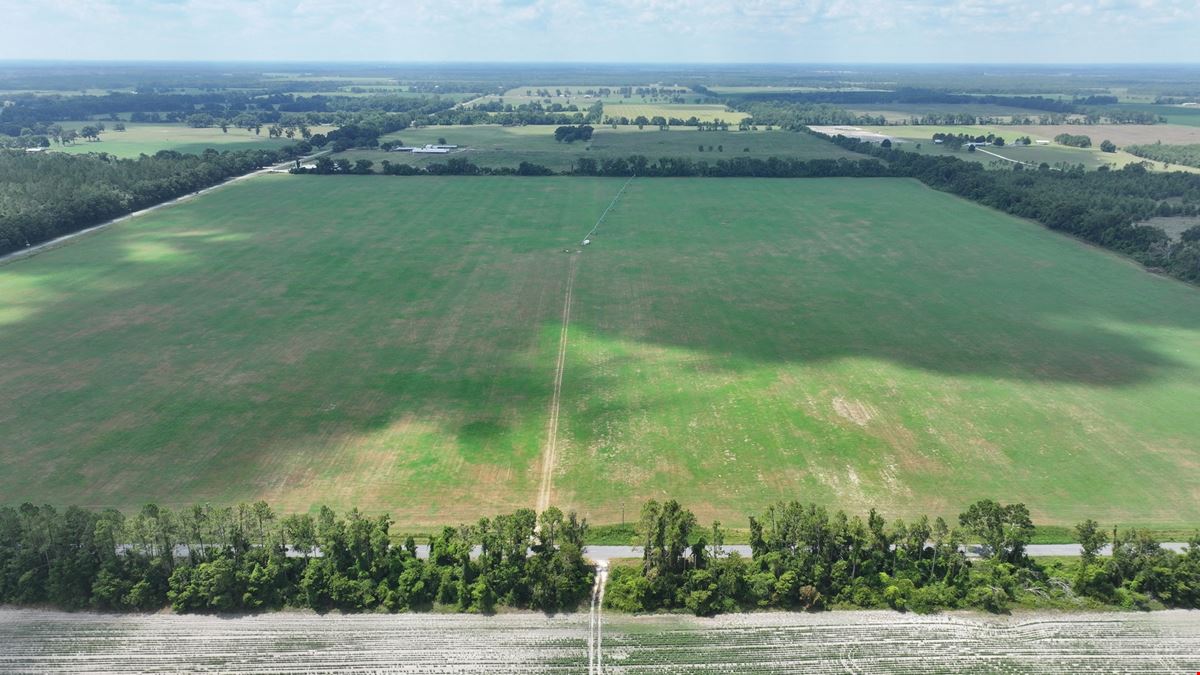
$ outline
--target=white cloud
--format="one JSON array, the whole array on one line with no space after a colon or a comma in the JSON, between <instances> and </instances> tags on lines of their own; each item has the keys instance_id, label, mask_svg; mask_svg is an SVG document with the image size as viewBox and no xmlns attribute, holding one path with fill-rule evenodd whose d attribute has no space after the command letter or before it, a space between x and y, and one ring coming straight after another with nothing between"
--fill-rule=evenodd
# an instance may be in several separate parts
<instances>
[{"instance_id":1,"label":"white cloud","mask_svg":"<svg viewBox=\"0 0 1200 675\"><path fill-rule=\"evenodd\" d=\"M78 58L299 59L352 58L405 60L668 60L819 61L855 60L936 61L1002 60L1007 51L1030 61L1073 52L1078 60L1200 61L1200 2L1193 0L744 0L738 2L703 0L358 0L43 0L0 0L0 58Z\"/></svg>"}]
</instances>

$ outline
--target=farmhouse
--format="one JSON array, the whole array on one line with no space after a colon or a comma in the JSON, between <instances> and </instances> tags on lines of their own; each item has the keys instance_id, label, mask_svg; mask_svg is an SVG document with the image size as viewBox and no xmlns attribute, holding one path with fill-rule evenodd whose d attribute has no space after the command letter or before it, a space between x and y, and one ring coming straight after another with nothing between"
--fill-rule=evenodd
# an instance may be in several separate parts
<instances>
[{"instance_id":1,"label":"farmhouse","mask_svg":"<svg viewBox=\"0 0 1200 675\"><path fill-rule=\"evenodd\" d=\"M446 154L457 148L457 145L438 145L429 144L418 148L412 148L411 152L419 154Z\"/></svg>"}]
</instances>

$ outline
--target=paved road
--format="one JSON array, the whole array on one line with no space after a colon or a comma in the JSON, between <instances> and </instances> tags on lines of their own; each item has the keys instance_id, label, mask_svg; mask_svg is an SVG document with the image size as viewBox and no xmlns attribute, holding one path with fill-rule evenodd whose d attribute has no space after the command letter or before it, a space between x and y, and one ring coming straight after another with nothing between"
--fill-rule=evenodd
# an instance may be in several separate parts
<instances>
[{"instance_id":1,"label":"paved road","mask_svg":"<svg viewBox=\"0 0 1200 675\"><path fill-rule=\"evenodd\" d=\"M605 561L613 559L641 559L643 548L635 546L609 545L584 546L584 557L594 561ZM1035 557L1062 556L1080 556L1080 548L1078 544L1034 544L1027 547L1028 555ZM721 547L724 556L735 552L746 558L752 557L751 547L747 545L729 545ZM1187 549L1188 544L1181 542L1170 542L1159 544L1165 549L1180 553ZM975 558L981 557L982 547L977 545L964 547L968 557ZM421 544L416 546L418 558L428 558L430 551L430 545ZM178 545L175 549L175 557L185 558L190 554L186 545ZM286 554L290 557L304 557L303 553L293 550L290 546ZM1111 555L1111 546L1104 546L1099 553L1103 556ZM471 557L479 557L482 548L477 546L472 549ZM321 557L321 551L317 549L308 553L308 557ZM129 549L129 544L118 546L119 553Z\"/></svg>"},{"instance_id":2,"label":"paved road","mask_svg":"<svg viewBox=\"0 0 1200 675\"><path fill-rule=\"evenodd\" d=\"M584 552L587 557L594 560L601 560L625 558L642 558L642 548L633 546L586 546ZM1079 556L1081 551L1079 544L1034 544L1027 547L1028 554L1035 557L1058 556ZM736 552L744 557L751 557L751 548L747 545L731 545L722 547L726 553ZM1173 542L1161 544L1163 548L1182 553L1187 547L1186 543ZM966 546L967 557L981 557L982 547L977 545ZM1111 546L1105 546L1099 554L1107 556L1111 554Z\"/></svg>"},{"instance_id":3,"label":"paved road","mask_svg":"<svg viewBox=\"0 0 1200 675\"><path fill-rule=\"evenodd\" d=\"M642 548L635 546L605 545L594 545L584 547L584 556L592 560L629 559L637 559L642 557ZM1034 544L1027 547L1028 554L1035 557L1060 556L1080 556L1080 548L1078 544ZM726 555L735 552L746 558L751 557L751 547L747 545L728 545L721 548ZM1181 542L1161 543L1162 548L1182 553L1189 545ZM981 546L972 545L965 548L968 557L976 558L981 557ZM418 545L417 550L418 557L428 557L429 549L428 545ZM1111 547L1105 546L1099 555L1111 555ZM479 555L480 549L476 546L471 555Z\"/></svg>"}]
</instances>

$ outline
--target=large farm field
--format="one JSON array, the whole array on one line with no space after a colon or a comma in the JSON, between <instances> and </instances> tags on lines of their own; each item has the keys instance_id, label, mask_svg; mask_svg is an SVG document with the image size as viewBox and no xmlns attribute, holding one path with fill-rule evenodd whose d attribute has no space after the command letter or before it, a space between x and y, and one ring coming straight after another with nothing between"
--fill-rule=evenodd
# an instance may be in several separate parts
<instances>
[{"instance_id":1,"label":"large farm field","mask_svg":"<svg viewBox=\"0 0 1200 675\"><path fill-rule=\"evenodd\" d=\"M1200 522L1200 416L1200 292L1033 225L899 179L757 180L634 180L586 248L577 246L623 183L619 179L270 176L249 180L0 269L0 424L6 431L0 479L3 500L131 507L153 500L172 505L266 498L282 510L305 511L320 503L391 512L402 528L435 525L535 504L541 487L557 505L577 509L595 522L615 522L649 498L680 498L703 518L718 517L736 527L772 499L795 498L898 516L954 513L986 495L1026 502L1040 523L1069 524L1088 516L1110 522L1186 526ZM559 346L565 345L555 462L542 474ZM567 287L572 297L567 337L561 341Z\"/></svg>"},{"instance_id":2,"label":"large farm field","mask_svg":"<svg viewBox=\"0 0 1200 675\"><path fill-rule=\"evenodd\" d=\"M177 152L198 154L209 148L220 150L243 150L261 148L277 148L300 139L270 138L265 127L259 135L244 129L231 128L225 133L218 127L194 128L181 124L150 124L126 123L127 131L114 131L111 121L98 142L91 142L80 139L72 145L54 146L52 150L70 153L104 152L117 157L128 158L144 154L152 155L161 150L172 150ZM64 128L81 128L88 122L63 123ZM313 133L324 133L333 127L312 127Z\"/></svg>"},{"instance_id":3,"label":"large farm field","mask_svg":"<svg viewBox=\"0 0 1200 675\"><path fill-rule=\"evenodd\" d=\"M513 167L526 160L559 171L569 170L579 158L600 160L642 155L656 161L660 157L685 157L712 162L739 157L764 159L772 156L805 160L847 158L864 160L866 156L847 151L811 135L784 131L704 131L677 129L662 131L656 127L640 130L635 126L601 127L596 129L590 141L569 143L555 141L552 126L537 125L510 127L496 125L436 126L407 130L387 135L383 140L400 140L408 146L419 146L444 140L461 147L449 157L462 157L480 166ZM383 160L418 165L446 162L447 155L427 155L359 149L336 155L350 160L371 159L379 170Z\"/></svg>"},{"instance_id":4,"label":"large farm field","mask_svg":"<svg viewBox=\"0 0 1200 675\"><path fill-rule=\"evenodd\" d=\"M730 110L723 105L705 104L611 104L605 103L603 112L605 119L626 117L631 121L642 115L650 120L657 115L668 119L675 118L686 120L694 116L701 122L707 123L719 120L735 125L743 119L749 116L747 113Z\"/></svg>"}]
</instances>

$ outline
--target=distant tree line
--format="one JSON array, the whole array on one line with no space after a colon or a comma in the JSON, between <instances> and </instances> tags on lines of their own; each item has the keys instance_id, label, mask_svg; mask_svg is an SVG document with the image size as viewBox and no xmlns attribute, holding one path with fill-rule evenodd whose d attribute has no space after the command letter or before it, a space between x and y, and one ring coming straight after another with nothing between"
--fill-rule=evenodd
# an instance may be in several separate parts
<instances>
[{"instance_id":1,"label":"distant tree line","mask_svg":"<svg viewBox=\"0 0 1200 675\"><path fill-rule=\"evenodd\" d=\"M565 175L616 177L642 176L647 177L754 177L777 178L840 177L877 177L890 175L886 165L874 159L827 159L805 160L772 157L767 158L734 157L712 161L665 157L654 160L637 154L626 157L594 159L578 158L569 170L558 172L536 163L522 162L516 167L482 167L460 157L443 162L433 162L420 166L383 161L381 174L403 176L426 175L515 175L532 176ZM367 159L352 163L347 159L322 158L316 160L314 167L293 169L291 173L324 175L341 174L372 174L374 163Z\"/></svg>"},{"instance_id":2,"label":"distant tree line","mask_svg":"<svg viewBox=\"0 0 1200 675\"><path fill-rule=\"evenodd\" d=\"M175 511L150 504L130 518L113 509L99 512L73 507L61 511L49 506L0 507L0 604L51 605L67 609L154 611L169 606L177 612L261 611L293 607L327 610L395 612L439 607L468 612L490 612L501 606L553 611L573 608L589 596L594 571L581 554L587 523L552 507L539 515L528 509L456 527L447 527L431 537L429 558L420 559L412 536L394 546L388 515L369 517L354 509L342 517L324 506L317 515L278 516L265 502L231 508L197 507ZM472 547L481 547L478 557L472 557Z\"/></svg>"},{"instance_id":3,"label":"distant tree line","mask_svg":"<svg viewBox=\"0 0 1200 675\"><path fill-rule=\"evenodd\" d=\"M646 503L637 526L637 543L644 548L641 565L614 567L604 596L606 607L631 612L684 609L699 615L767 608L809 610L829 608L890 608L925 613L940 609L977 608L998 613L1027 598L1040 605L1075 607L1086 601L1129 608L1200 607L1200 533L1193 537L1184 555L1165 549L1145 531L1114 533L1112 558L1101 559L1098 551L1111 540L1095 521L1088 520L1074 528L1083 552L1078 563L1070 567L1041 564L1024 553L1036 530L1024 505L983 500L973 504L953 522L923 517L908 523L898 520L890 524L873 509L865 519L811 504L779 503L749 521L752 556L722 555L725 534L719 521L703 526L690 511L673 501ZM978 563L968 560L961 548L965 541L982 542L985 559Z\"/></svg>"},{"instance_id":4,"label":"distant tree line","mask_svg":"<svg viewBox=\"0 0 1200 675\"><path fill-rule=\"evenodd\" d=\"M755 124L777 126L786 130L799 130L812 125L885 125L889 122L884 116L854 113L837 106L826 103L764 100L753 100L734 104L734 109L749 114Z\"/></svg>"},{"instance_id":5,"label":"distant tree line","mask_svg":"<svg viewBox=\"0 0 1200 675\"><path fill-rule=\"evenodd\" d=\"M750 114L754 124L762 125L769 124L792 130L812 125L871 125L882 126L959 125L963 126L982 125L1057 125L1066 124L1089 125L1104 123L1123 124L1156 124L1166 121L1156 114L1123 108L1081 109L1053 100L1036 97L966 97L970 100L956 102L965 106L984 103L981 99L995 99L994 104L1009 106L1019 105L1016 101L1032 101L1034 105L1021 106L1036 109L1053 109L1038 115L980 115L970 112L943 111L914 115L902 120L889 119L883 115L853 112L840 107L836 96L815 96L810 99L781 94L764 94L763 98L733 99L729 104L735 109ZM1038 102L1051 101L1043 105Z\"/></svg>"},{"instance_id":6,"label":"distant tree line","mask_svg":"<svg viewBox=\"0 0 1200 675\"><path fill-rule=\"evenodd\" d=\"M899 88L887 91L865 91L859 90L796 92L769 92L740 94L736 99L747 102L768 101L799 103L817 103L850 105L875 104L988 104L1060 113L1077 113L1080 106L1094 104L1096 99L1080 99L1066 100L1035 96L975 95L958 94L925 88Z\"/></svg>"},{"instance_id":7,"label":"distant tree line","mask_svg":"<svg viewBox=\"0 0 1200 675\"><path fill-rule=\"evenodd\" d=\"M109 121L116 121L118 114L129 113L133 122L185 122L194 115L207 115L216 120L230 121L240 116L252 116L263 126L287 121L289 114L307 114L306 123L335 123L337 114L356 114L406 113L414 117L423 117L453 108L456 102L438 97L386 95L365 96L299 96L292 94L240 92L213 92L194 94L149 92L141 93L112 92L101 96L20 95L12 97L6 106L0 106L0 135L17 136L30 131L38 135L47 124L69 120L86 120L108 116Z\"/></svg>"},{"instance_id":8,"label":"distant tree line","mask_svg":"<svg viewBox=\"0 0 1200 675\"><path fill-rule=\"evenodd\" d=\"M11 252L219 183L226 179L293 158L311 150L307 142L269 150L209 151L196 155L165 151L135 159L119 159L103 153L80 155L0 150L0 250L0 254Z\"/></svg>"},{"instance_id":9,"label":"distant tree line","mask_svg":"<svg viewBox=\"0 0 1200 675\"><path fill-rule=\"evenodd\" d=\"M457 107L428 114L416 121L415 124L426 125L463 125L496 124L507 126L540 125L582 125L599 123L601 119L603 104L597 101L585 111L569 110L561 104L553 104L546 106L539 103L522 104L517 106L503 106L501 111L489 112L489 106L473 107Z\"/></svg>"}]
</instances>

